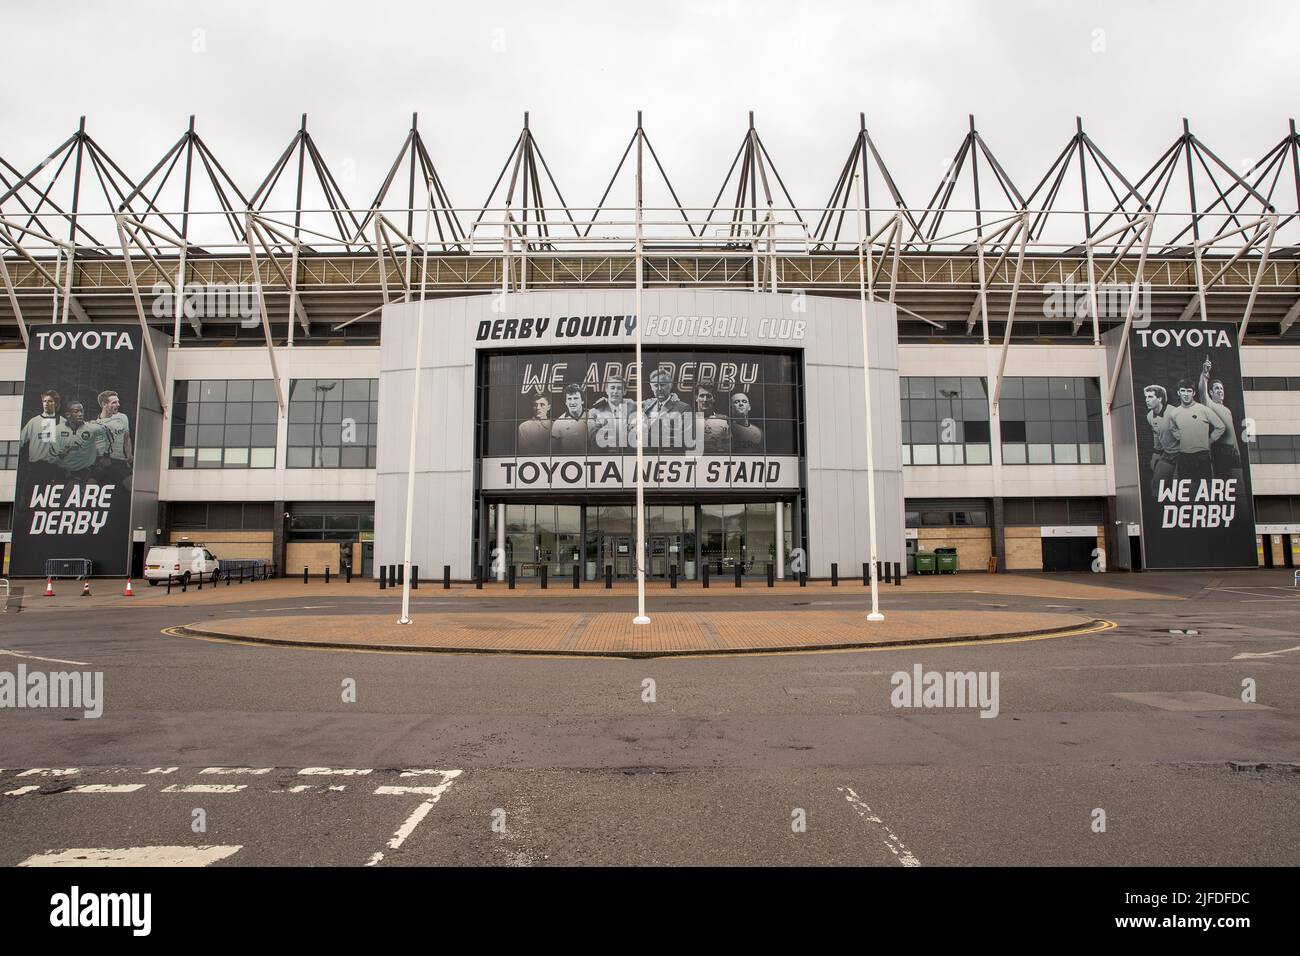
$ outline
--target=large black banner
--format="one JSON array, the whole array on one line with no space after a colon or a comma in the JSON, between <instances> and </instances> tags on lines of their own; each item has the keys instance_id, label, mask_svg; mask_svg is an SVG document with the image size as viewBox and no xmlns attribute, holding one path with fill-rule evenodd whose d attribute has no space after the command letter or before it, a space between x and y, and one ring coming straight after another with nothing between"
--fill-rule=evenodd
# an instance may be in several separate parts
<instances>
[{"instance_id":1,"label":"large black banner","mask_svg":"<svg viewBox=\"0 0 1300 956\"><path fill-rule=\"evenodd\" d=\"M130 545L132 481L134 466L134 430L138 406L142 339L138 325L104 326L49 325L32 328L28 353L13 523L13 554L10 571L16 576L43 576L47 559L90 559L93 574L121 575L127 572Z\"/></svg>"},{"instance_id":2,"label":"large black banner","mask_svg":"<svg viewBox=\"0 0 1300 956\"><path fill-rule=\"evenodd\" d=\"M1240 359L1235 327L1229 322L1158 322L1131 330L1128 345L1133 386L1143 524L1143 562L1149 568L1214 568L1253 567L1257 563L1252 495L1246 441Z\"/></svg>"}]
</instances>

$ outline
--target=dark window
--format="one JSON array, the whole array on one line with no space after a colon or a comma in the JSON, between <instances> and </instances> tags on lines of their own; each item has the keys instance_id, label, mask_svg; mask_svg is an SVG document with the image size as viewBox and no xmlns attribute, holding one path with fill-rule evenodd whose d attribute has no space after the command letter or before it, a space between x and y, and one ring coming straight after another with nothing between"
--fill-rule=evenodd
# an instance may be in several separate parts
<instances>
[{"instance_id":1,"label":"dark window","mask_svg":"<svg viewBox=\"0 0 1300 956\"><path fill-rule=\"evenodd\" d=\"M979 377L909 377L900 378L903 465L930 465L991 464L989 412L986 379Z\"/></svg>"},{"instance_id":2,"label":"dark window","mask_svg":"<svg viewBox=\"0 0 1300 956\"><path fill-rule=\"evenodd\" d=\"M24 390L24 381L11 381L5 380L0 382L0 395L22 395Z\"/></svg>"},{"instance_id":3,"label":"dark window","mask_svg":"<svg viewBox=\"0 0 1300 956\"><path fill-rule=\"evenodd\" d=\"M1100 386L1096 379L1076 377L1005 378L1000 403L1000 429L1003 464L1104 464Z\"/></svg>"},{"instance_id":4,"label":"dark window","mask_svg":"<svg viewBox=\"0 0 1300 956\"><path fill-rule=\"evenodd\" d=\"M18 465L18 460L20 444L20 440L11 440L7 441L0 441L0 470L15 470Z\"/></svg>"},{"instance_id":5,"label":"dark window","mask_svg":"<svg viewBox=\"0 0 1300 956\"><path fill-rule=\"evenodd\" d=\"M269 380L188 380L175 382L172 416L170 468L275 468L277 407L273 382Z\"/></svg>"},{"instance_id":6,"label":"dark window","mask_svg":"<svg viewBox=\"0 0 1300 956\"><path fill-rule=\"evenodd\" d=\"M906 503L905 516L906 528L930 527L989 527L989 514L987 502L982 499L955 499L953 500L910 500Z\"/></svg>"},{"instance_id":7,"label":"dark window","mask_svg":"<svg viewBox=\"0 0 1300 956\"><path fill-rule=\"evenodd\" d=\"M378 379L296 379L291 382L286 456L288 468L374 468L376 459Z\"/></svg>"},{"instance_id":8,"label":"dark window","mask_svg":"<svg viewBox=\"0 0 1300 956\"><path fill-rule=\"evenodd\" d=\"M1258 464L1300 464L1300 435L1256 435L1254 441L1246 442L1249 460Z\"/></svg>"}]
</instances>

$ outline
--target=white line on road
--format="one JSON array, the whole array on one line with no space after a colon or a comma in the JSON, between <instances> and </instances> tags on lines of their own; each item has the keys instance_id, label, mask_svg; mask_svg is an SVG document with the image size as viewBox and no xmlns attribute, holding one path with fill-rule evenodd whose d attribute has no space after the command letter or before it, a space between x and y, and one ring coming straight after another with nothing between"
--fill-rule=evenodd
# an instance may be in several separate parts
<instances>
[{"instance_id":1,"label":"white line on road","mask_svg":"<svg viewBox=\"0 0 1300 956\"><path fill-rule=\"evenodd\" d=\"M200 774L217 775L262 775L269 774L273 768L226 767L209 767L200 771Z\"/></svg>"},{"instance_id":2,"label":"white line on road","mask_svg":"<svg viewBox=\"0 0 1300 956\"><path fill-rule=\"evenodd\" d=\"M51 768L31 768L16 775L20 777L35 776L47 776L52 777L69 776L80 772L78 768L57 769Z\"/></svg>"},{"instance_id":3,"label":"white line on road","mask_svg":"<svg viewBox=\"0 0 1300 956\"><path fill-rule=\"evenodd\" d=\"M218 794L239 792L246 789L246 785L215 784L193 784L189 785L172 785L162 788L163 793L189 793Z\"/></svg>"},{"instance_id":4,"label":"white line on road","mask_svg":"<svg viewBox=\"0 0 1300 956\"><path fill-rule=\"evenodd\" d=\"M884 832L884 840L886 847L890 850L903 866L921 866L920 862L904 845L894 832L856 793L852 788L839 786L838 790L845 795L846 801L853 807L860 817L880 827Z\"/></svg>"},{"instance_id":5,"label":"white line on road","mask_svg":"<svg viewBox=\"0 0 1300 956\"><path fill-rule=\"evenodd\" d=\"M1300 645L1297 646L1268 652L1245 652L1234 655L1233 660L1267 658L1298 651L1300 651Z\"/></svg>"},{"instance_id":6,"label":"white line on road","mask_svg":"<svg viewBox=\"0 0 1300 956\"><path fill-rule=\"evenodd\" d=\"M40 786L33 785L31 786L26 786L9 791L4 794L7 796L16 797L24 795L28 793L41 790Z\"/></svg>"},{"instance_id":7,"label":"white line on road","mask_svg":"<svg viewBox=\"0 0 1300 956\"><path fill-rule=\"evenodd\" d=\"M418 793L429 796L410 815L398 829L387 844L388 849L397 850L416 828L456 778L461 774L460 770L443 771L443 782L436 786L427 788L409 787L378 787L376 793ZM384 859L384 851L376 851L367 862L366 866L375 866Z\"/></svg>"},{"instance_id":8,"label":"white line on road","mask_svg":"<svg viewBox=\"0 0 1300 956\"><path fill-rule=\"evenodd\" d=\"M25 659L56 663L69 664L79 666L92 666L87 662L75 661L43 657L7 649L0 649L0 655L8 655Z\"/></svg>"},{"instance_id":9,"label":"white line on road","mask_svg":"<svg viewBox=\"0 0 1300 956\"><path fill-rule=\"evenodd\" d=\"M116 849L106 848L73 848L49 851L31 856L16 864L21 867L80 867L103 866L145 867L154 866L185 867L204 867L231 856L241 849L242 845L227 846L145 846Z\"/></svg>"},{"instance_id":10,"label":"white line on road","mask_svg":"<svg viewBox=\"0 0 1300 956\"><path fill-rule=\"evenodd\" d=\"M66 792L73 793L130 793L144 789L145 784L85 784L72 787Z\"/></svg>"},{"instance_id":11,"label":"white line on road","mask_svg":"<svg viewBox=\"0 0 1300 956\"><path fill-rule=\"evenodd\" d=\"M299 775L328 775L361 776L372 774L372 769L335 769L320 767L313 767L311 768L305 768L298 771Z\"/></svg>"},{"instance_id":12,"label":"white line on road","mask_svg":"<svg viewBox=\"0 0 1300 956\"><path fill-rule=\"evenodd\" d=\"M332 785L326 786L302 784L291 787L285 792L294 793L317 792L323 793L333 791L345 791L346 785Z\"/></svg>"},{"instance_id":13,"label":"white line on road","mask_svg":"<svg viewBox=\"0 0 1300 956\"><path fill-rule=\"evenodd\" d=\"M145 770L146 775L161 774L170 774L176 771L178 767L159 767Z\"/></svg>"}]
</instances>

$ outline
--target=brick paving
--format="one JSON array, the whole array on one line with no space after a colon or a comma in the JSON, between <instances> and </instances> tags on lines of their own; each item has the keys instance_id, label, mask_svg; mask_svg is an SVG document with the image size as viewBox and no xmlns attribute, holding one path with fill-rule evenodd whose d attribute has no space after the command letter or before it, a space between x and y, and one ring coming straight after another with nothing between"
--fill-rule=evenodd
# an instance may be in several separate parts
<instances>
[{"instance_id":1,"label":"brick paving","mask_svg":"<svg viewBox=\"0 0 1300 956\"><path fill-rule=\"evenodd\" d=\"M889 613L885 622L870 625L861 611L804 611L793 614L753 611L690 613L666 611L653 613L650 625L633 626L630 613L418 613L410 625L398 625L395 615L327 615L236 618L193 625L186 633L278 643L374 649L634 656L722 653L918 643L1028 635L1089 626L1093 620L1081 615L1037 612L896 610Z\"/></svg>"}]
</instances>

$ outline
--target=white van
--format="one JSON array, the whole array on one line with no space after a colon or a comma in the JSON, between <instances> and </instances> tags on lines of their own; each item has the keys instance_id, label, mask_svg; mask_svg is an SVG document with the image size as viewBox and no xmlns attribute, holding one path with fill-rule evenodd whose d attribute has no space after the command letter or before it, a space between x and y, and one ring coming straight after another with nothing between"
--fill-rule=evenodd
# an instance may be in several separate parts
<instances>
[{"instance_id":1,"label":"white van","mask_svg":"<svg viewBox=\"0 0 1300 956\"><path fill-rule=\"evenodd\" d=\"M206 578L214 583L218 578L218 560L207 548L200 546L155 546L150 548L146 557L144 575L150 586L154 586L170 577L185 582L195 578L202 580Z\"/></svg>"}]
</instances>

